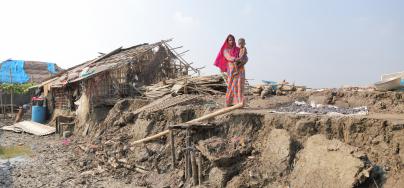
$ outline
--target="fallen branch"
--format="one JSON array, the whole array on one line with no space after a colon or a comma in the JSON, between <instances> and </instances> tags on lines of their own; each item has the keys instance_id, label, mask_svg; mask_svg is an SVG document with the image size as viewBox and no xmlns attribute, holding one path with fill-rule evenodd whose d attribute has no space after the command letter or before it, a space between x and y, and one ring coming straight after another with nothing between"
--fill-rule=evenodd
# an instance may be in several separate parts
<instances>
[{"instance_id":1,"label":"fallen branch","mask_svg":"<svg viewBox=\"0 0 404 188\"><path fill-rule=\"evenodd\" d=\"M218 116L232 111L243 107L243 104L241 103L234 106L225 108L224 108L215 112L211 113L187 122L184 124L191 124L202 121ZM159 138L166 135L171 131L169 130L165 130L165 131L158 133L158 134L147 137L140 140L138 140L132 143L132 145L136 145L137 144L142 143Z\"/></svg>"}]
</instances>

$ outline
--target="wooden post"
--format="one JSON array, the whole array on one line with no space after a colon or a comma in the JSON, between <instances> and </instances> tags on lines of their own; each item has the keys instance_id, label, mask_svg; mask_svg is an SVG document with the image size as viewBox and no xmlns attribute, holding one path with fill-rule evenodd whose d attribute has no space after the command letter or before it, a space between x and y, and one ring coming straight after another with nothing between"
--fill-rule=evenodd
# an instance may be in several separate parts
<instances>
[{"instance_id":1,"label":"wooden post","mask_svg":"<svg viewBox=\"0 0 404 188\"><path fill-rule=\"evenodd\" d=\"M184 87L184 94L188 94L187 86L188 82L188 81L187 77L185 80Z\"/></svg>"},{"instance_id":2,"label":"wooden post","mask_svg":"<svg viewBox=\"0 0 404 188\"><path fill-rule=\"evenodd\" d=\"M198 178L199 186L201 186L202 182L202 157L200 153L198 151L197 159L198 157L197 161L198 159Z\"/></svg>"},{"instance_id":3,"label":"wooden post","mask_svg":"<svg viewBox=\"0 0 404 188\"><path fill-rule=\"evenodd\" d=\"M17 123L21 121L22 119L22 117L24 113L22 106L21 108L20 106L17 114L15 118L15 123Z\"/></svg>"},{"instance_id":4,"label":"wooden post","mask_svg":"<svg viewBox=\"0 0 404 188\"><path fill-rule=\"evenodd\" d=\"M0 89L0 102L2 113L5 120L5 110L3 102L3 90Z\"/></svg>"},{"instance_id":5,"label":"wooden post","mask_svg":"<svg viewBox=\"0 0 404 188\"><path fill-rule=\"evenodd\" d=\"M171 141L171 145L172 161L173 168L174 170L176 166L175 163L176 159L175 152L175 145L174 134L173 130L170 131Z\"/></svg>"},{"instance_id":6,"label":"wooden post","mask_svg":"<svg viewBox=\"0 0 404 188\"><path fill-rule=\"evenodd\" d=\"M192 175L192 168L191 164L190 149L189 151L191 144L190 130L188 128L186 131L186 149L185 151L187 155L186 162L188 167L188 171L186 172L188 175L188 177L191 177Z\"/></svg>"},{"instance_id":7,"label":"wooden post","mask_svg":"<svg viewBox=\"0 0 404 188\"><path fill-rule=\"evenodd\" d=\"M187 181L189 177L188 174L188 170L189 168L188 163L188 159L187 150L184 150L184 156L185 166L184 164L185 168L185 172L184 170L185 177L185 181Z\"/></svg>"},{"instance_id":8,"label":"wooden post","mask_svg":"<svg viewBox=\"0 0 404 188\"><path fill-rule=\"evenodd\" d=\"M215 112L208 114L185 123L186 124L190 124L202 121L218 116L229 112L243 107L243 104L241 103L234 106L225 108L224 108ZM170 133L170 130L165 130L165 131L158 133L158 134L147 137L140 140L138 140L132 143L132 145L134 145L142 143L159 138L166 135Z\"/></svg>"},{"instance_id":9,"label":"wooden post","mask_svg":"<svg viewBox=\"0 0 404 188\"><path fill-rule=\"evenodd\" d=\"M13 86L10 91L10 97L11 109L11 113L13 116L13 111L14 113L13 108ZM10 66L10 84L13 85L12 80L12 71Z\"/></svg>"},{"instance_id":10,"label":"wooden post","mask_svg":"<svg viewBox=\"0 0 404 188\"><path fill-rule=\"evenodd\" d=\"M194 186L198 185L198 173L197 164L196 160L195 151L191 151L191 158L192 170L193 184Z\"/></svg>"},{"instance_id":11,"label":"wooden post","mask_svg":"<svg viewBox=\"0 0 404 188\"><path fill-rule=\"evenodd\" d=\"M56 126L55 135L59 134L59 122L60 124L59 119L60 116L59 116L55 118ZM32 104L31 105L32 107Z\"/></svg>"}]
</instances>

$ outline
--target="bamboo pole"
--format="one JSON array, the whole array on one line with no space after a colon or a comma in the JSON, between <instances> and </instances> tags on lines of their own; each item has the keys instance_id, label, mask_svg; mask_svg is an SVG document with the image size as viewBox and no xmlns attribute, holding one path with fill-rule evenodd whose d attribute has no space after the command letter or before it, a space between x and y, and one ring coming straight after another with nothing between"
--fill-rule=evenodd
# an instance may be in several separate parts
<instances>
[{"instance_id":1,"label":"bamboo pole","mask_svg":"<svg viewBox=\"0 0 404 188\"><path fill-rule=\"evenodd\" d=\"M188 157L187 152L188 151L184 150L184 156L185 166L184 164L185 168L184 174L185 176L185 181L187 181L189 177L188 176L188 167L189 169L188 162Z\"/></svg>"},{"instance_id":2,"label":"bamboo pole","mask_svg":"<svg viewBox=\"0 0 404 188\"><path fill-rule=\"evenodd\" d=\"M188 166L188 169L186 173L188 174L188 177L192 177L192 172L193 168L192 170L191 157L191 153L190 149L191 145L191 140L190 131L189 128L186 132L186 150L185 150L187 158L186 156L186 162Z\"/></svg>"},{"instance_id":3,"label":"bamboo pole","mask_svg":"<svg viewBox=\"0 0 404 188\"><path fill-rule=\"evenodd\" d=\"M202 121L218 116L235 110L243 107L243 104L241 103L238 104L230 107L224 108L215 112L208 114L196 119L192 120L186 123L194 123Z\"/></svg>"},{"instance_id":4,"label":"bamboo pole","mask_svg":"<svg viewBox=\"0 0 404 188\"><path fill-rule=\"evenodd\" d=\"M170 50L180 61L180 65L183 64L184 64L186 68L191 68L196 74L197 72L199 76L200 75L200 71L199 70L194 68L190 66L188 62L179 55L178 54L175 50ZM169 49L174 49L167 43L170 41L162 41L164 45L165 44Z\"/></svg>"},{"instance_id":5,"label":"bamboo pole","mask_svg":"<svg viewBox=\"0 0 404 188\"><path fill-rule=\"evenodd\" d=\"M186 122L185 124L190 124L202 121L218 116L235 110L243 107L243 104L241 103L230 107L224 108L210 114L205 115L199 118ZM170 133L170 130L166 130L154 135L136 141L131 144L134 145L142 143L159 138L166 135Z\"/></svg>"},{"instance_id":6,"label":"bamboo pole","mask_svg":"<svg viewBox=\"0 0 404 188\"><path fill-rule=\"evenodd\" d=\"M194 186L198 185L198 173L197 164L196 160L195 151L191 151L191 158L192 170L193 184Z\"/></svg>"},{"instance_id":7,"label":"bamboo pole","mask_svg":"<svg viewBox=\"0 0 404 188\"><path fill-rule=\"evenodd\" d=\"M202 157L200 153L199 152L197 156L198 160L197 158L198 166L198 182L199 184L197 185L201 186L202 182Z\"/></svg>"}]
</instances>

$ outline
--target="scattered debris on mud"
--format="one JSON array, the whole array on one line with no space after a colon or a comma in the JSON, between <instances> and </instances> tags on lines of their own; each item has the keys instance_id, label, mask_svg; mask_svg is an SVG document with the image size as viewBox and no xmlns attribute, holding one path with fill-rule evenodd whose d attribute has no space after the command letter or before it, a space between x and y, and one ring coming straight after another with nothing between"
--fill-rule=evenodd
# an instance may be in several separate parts
<instances>
[{"instance_id":1,"label":"scattered debris on mud","mask_svg":"<svg viewBox=\"0 0 404 188\"><path fill-rule=\"evenodd\" d=\"M200 123L192 128L183 123L222 109L224 103L222 95L192 95L180 94L175 96L167 95L157 100L137 99L121 99L110 109L101 122L94 121L91 117L83 125L76 125L74 135L66 139L53 135L41 137L22 133L0 132L2 146L23 145L31 148L32 153L22 161L5 161L0 164L1 176L0 185L14 187L183 187L189 187L199 185L206 187L370 187L402 187L404 170L404 118L400 113L404 112L404 98L401 93L365 92L354 92L348 91L335 93L328 91L321 92L297 91L285 96L271 96L263 99L259 96L248 96L248 106ZM133 142L167 130L173 133L134 146ZM327 116L330 111L345 114L356 114L366 108L354 109L363 106L367 106L367 113L360 116ZM313 114L285 113L271 113L271 110L295 111L300 108ZM308 105L311 101L324 106L319 108ZM304 105L295 103L295 101L305 101ZM381 102L387 107L382 109ZM328 107L335 104L338 108Z\"/></svg>"},{"instance_id":2,"label":"scattered debris on mud","mask_svg":"<svg viewBox=\"0 0 404 188\"><path fill-rule=\"evenodd\" d=\"M361 107L349 108L343 108L345 107L340 108L336 106L330 105L315 104L314 102L310 105L305 102L299 102L297 101L286 107L280 107L280 108L273 111L274 112L278 113L283 112L291 113L306 114L318 114L325 115L323 114L332 115L366 115L368 114L368 110L366 106Z\"/></svg>"}]
</instances>

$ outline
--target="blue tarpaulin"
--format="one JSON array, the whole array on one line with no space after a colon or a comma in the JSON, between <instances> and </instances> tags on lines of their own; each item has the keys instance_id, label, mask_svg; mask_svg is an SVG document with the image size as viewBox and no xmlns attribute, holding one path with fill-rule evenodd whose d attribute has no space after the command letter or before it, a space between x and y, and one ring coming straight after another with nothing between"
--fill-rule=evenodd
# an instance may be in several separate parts
<instances>
[{"instance_id":1,"label":"blue tarpaulin","mask_svg":"<svg viewBox=\"0 0 404 188\"><path fill-rule=\"evenodd\" d=\"M271 86L272 90L277 90L277 82L266 80L262 80L263 83L273 86L272 87Z\"/></svg>"},{"instance_id":2,"label":"blue tarpaulin","mask_svg":"<svg viewBox=\"0 0 404 188\"><path fill-rule=\"evenodd\" d=\"M16 83L20 84L28 82L30 78L29 77L26 73L24 69L24 61L20 60L7 60L3 62L2 63L0 69L0 83L11 83L15 84ZM11 71L11 75L12 79L10 79L10 69Z\"/></svg>"},{"instance_id":3,"label":"blue tarpaulin","mask_svg":"<svg viewBox=\"0 0 404 188\"><path fill-rule=\"evenodd\" d=\"M401 79L401 85L404 85L404 79Z\"/></svg>"},{"instance_id":4,"label":"blue tarpaulin","mask_svg":"<svg viewBox=\"0 0 404 188\"><path fill-rule=\"evenodd\" d=\"M56 74L57 73L56 68L54 63L48 63L48 71L53 74Z\"/></svg>"}]
</instances>

